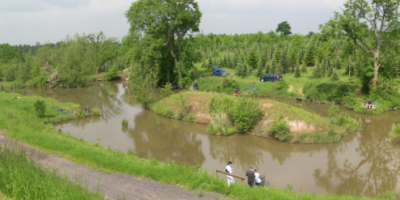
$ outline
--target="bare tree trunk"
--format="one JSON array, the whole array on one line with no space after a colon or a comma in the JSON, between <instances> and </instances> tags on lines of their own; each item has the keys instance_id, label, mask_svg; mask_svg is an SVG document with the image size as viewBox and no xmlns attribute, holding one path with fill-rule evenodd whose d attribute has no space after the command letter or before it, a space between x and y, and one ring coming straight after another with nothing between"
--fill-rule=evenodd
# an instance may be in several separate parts
<instances>
[{"instance_id":1,"label":"bare tree trunk","mask_svg":"<svg viewBox=\"0 0 400 200\"><path fill-rule=\"evenodd\" d=\"M376 88L377 84L378 72L380 65L378 63L379 56L379 52L375 54L374 55L374 75L371 81L373 85L374 88Z\"/></svg>"},{"instance_id":2,"label":"bare tree trunk","mask_svg":"<svg viewBox=\"0 0 400 200\"><path fill-rule=\"evenodd\" d=\"M177 60L175 56L173 56L174 58L175 66L178 72L179 77L179 81L178 81L180 89L183 89L182 81L182 77L181 72L179 68Z\"/></svg>"}]
</instances>

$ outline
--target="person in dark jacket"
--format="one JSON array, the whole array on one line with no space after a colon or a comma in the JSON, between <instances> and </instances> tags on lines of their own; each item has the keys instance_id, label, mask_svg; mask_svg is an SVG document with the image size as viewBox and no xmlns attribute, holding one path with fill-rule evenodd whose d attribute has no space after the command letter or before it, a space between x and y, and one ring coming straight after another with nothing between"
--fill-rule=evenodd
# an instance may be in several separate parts
<instances>
[{"instance_id":1,"label":"person in dark jacket","mask_svg":"<svg viewBox=\"0 0 400 200\"><path fill-rule=\"evenodd\" d=\"M367 105L367 109L371 109L372 107L372 103L370 99L369 98Z\"/></svg>"},{"instance_id":2,"label":"person in dark jacket","mask_svg":"<svg viewBox=\"0 0 400 200\"><path fill-rule=\"evenodd\" d=\"M251 187L253 187L255 178L255 174L253 170L253 166L251 164L249 167L249 170L246 171L246 175L248 178L248 185Z\"/></svg>"}]
</instances>

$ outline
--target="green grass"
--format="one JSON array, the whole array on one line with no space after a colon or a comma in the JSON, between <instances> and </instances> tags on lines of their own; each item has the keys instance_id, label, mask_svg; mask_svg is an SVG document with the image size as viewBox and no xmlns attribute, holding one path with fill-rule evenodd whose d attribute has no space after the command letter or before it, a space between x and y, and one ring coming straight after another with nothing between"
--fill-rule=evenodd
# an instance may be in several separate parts
<instances>
[{"instance_id":1,"label":"green grass","mask_svg":"<svg viewBox=\"0 0 400 200\"><path fill-rule=\"evenodd\" d=\"M86 188L70 181L67 177L58 175L56 171L49 171L43 168L38 164L28 159L24 155L11 150L3 149L0 153L0 175L1 179L0 184L0 189L2 193L8 197L15 199L94 199L105 199L98 194L93 194ZM1 194L0 199L3 199Z\"/></svg>"},{"instance_id":2,"label":"green grass","mask_svg":"<svg viewBox=\"0 0 400 200\"><path fill-rule=\"evenodd\" d=\"M9 130L5 134L9 137L36 147L48 153L53 153L57 155L71 160L75 162L85 164L99 170L106 172L117 172L131 174L140 177L145 177L156 181L184 186L191 189L201 189L207 191L212 191L228 195L230 197L240 199L327 199L369 199L362 197L326 195L319 195L303 193L297 194L294 192L277 188L251 188L238 184L228 187L225 180L217 179L212 175L205 171L196 167L169 161L163 162L158 161L152 158L148 159L138 158L132 153L124 153L117 151L113 151L98 145L79 140L67 134L57 131L52 124L45 122L56 122L57 117L49 118L38 118L30 109L39 97L23 97L20 99L15 99L14 94L4 93L0 93L0 128ZM64 108L69 106L78 108L80 105L72 104L63 104L51 99L47 99L39 98L44 100L48 108L56 107L60 107ZM49 109L45 115L58 115L57 111ZM393 200L395 196L390 196Z\"/></svg>"}]
</instances>

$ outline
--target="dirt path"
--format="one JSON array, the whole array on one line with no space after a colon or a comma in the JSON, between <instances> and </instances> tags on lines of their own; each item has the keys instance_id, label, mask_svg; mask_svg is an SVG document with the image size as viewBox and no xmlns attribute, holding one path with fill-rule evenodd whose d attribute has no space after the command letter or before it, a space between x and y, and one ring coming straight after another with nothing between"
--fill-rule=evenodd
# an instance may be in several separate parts
<instances>
[{"instance_id":1,"label":"dirt path","mask_svg":"<svg viewBox=\"0 0 400 200\"><path fill-rule=\"evenodd\" d=\"M34 148L20 142L16 142L2 135L0 129L0 148L18 149L30 158L44 166L51 169L58 169L58 173L68 176L71 180L83 182L94 192L98 190L107 199L115 200L120 199L150 200L167 199L175 200L184 199L205 199L209 200L222 199L226 199L223 194L193 190L189 190L186 188L168 184L161 183L144 178L140 179L132 175L120 173L104 173L93 169L85 165L75 163L55 155L48 155Z\"/></svg>"}]
</instances>

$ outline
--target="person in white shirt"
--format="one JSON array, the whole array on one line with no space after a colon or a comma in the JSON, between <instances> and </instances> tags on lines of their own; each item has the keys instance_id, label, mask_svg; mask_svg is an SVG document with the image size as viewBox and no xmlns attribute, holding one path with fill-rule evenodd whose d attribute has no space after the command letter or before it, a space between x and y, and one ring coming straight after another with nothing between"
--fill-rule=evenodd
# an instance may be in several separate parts
<instances>
[{"instance_id":1,"label":"person in white shirt","mask_svg":"<svg viewBox=\"0 0 400 200\"><path fill-rule=\"evenodd\" d=\"M228 161L228 165L226 167L226 172L230 174L234 173L233 172L233 170L231 166L232 162L230 161ZM235 181L233 177L229 175L227 175L227 182L229 187L231 185L229 184L235 183Z\"/></svg>"},{"instance_id":2,"label":"person in white shirt","mask_svg":"<svg viewBox=\"0 0 400 200\"><path fill-rule=\"evenodd\" d=\"M256 185L260 185L262 181L260 178L260 174L258 173L257 169L254 169L255 177L255 181Z\"/></svg>"}]
</instances>

